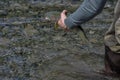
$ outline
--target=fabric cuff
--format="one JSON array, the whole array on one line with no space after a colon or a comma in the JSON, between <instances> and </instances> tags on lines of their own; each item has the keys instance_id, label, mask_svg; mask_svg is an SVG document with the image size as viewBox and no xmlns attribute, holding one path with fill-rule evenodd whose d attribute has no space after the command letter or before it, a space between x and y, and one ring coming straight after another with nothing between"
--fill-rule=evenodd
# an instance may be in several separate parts
<instances>
[{"instance_id":1,"label":"fabric cuff","mask_svg":"<svg viewBox=\"0 0 120 80\"><path fill-rule=\"evenodd\" d=\"M74 24L73 24L71 19L68 18L64 20L64 22L68 29L70 29L74 27L76 25Z\"/></svg>"}]
</instances>

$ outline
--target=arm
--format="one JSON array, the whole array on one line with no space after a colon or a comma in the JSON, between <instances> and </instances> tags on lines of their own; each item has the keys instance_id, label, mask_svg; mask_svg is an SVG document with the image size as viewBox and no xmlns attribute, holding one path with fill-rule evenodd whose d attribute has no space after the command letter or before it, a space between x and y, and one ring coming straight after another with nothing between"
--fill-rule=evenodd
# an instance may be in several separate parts
<instances>
[{"instance_id":1,"label":"arm","mask_svg":"<svg viewBox=\"0 0 120 80\"><path fill-rule=\"evenodd\" d=\"M81 24L86 22L93 18L101 12L104 7L105 4L107 0L84 0L84 1L80 7L72 14L64 20L64 24L69 28L73 28L72 27L81 25Z\"/></svg>"}]
</instances>

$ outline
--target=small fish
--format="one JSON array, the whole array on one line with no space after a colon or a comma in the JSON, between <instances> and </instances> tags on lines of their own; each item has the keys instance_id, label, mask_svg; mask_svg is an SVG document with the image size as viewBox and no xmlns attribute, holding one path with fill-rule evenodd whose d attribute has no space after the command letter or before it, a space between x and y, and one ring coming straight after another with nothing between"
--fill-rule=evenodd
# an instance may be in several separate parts
<instances>
[{"instance_id":1,"label":"small fish","mask_svg":"<svg viewBox=\"0 0 120 80\"><path fill-rule=\"evenodd\" d=\"M81 26L78 26L78 27L80 31L79 30L79 35L83 42L88 44L88 50L89 52L91 47L92 48L93 47L86 34L84 30Z\"/></svg>"},{"instance_id":2,"label":"small fish","mask_svg":"<svg viewBox=\"0 0 120 80\"><path fill-rule=\"evenodd\" d=\"M81 39L86 43L86 42L90 42L89 41L88 37L87 37L85 32L81 26L78 26L78 29L81 31L79 31Z\"/></svg>"},{"instance_id":3,"label":"small fish","mask_svg":"<svg viewBox=\"0 0 120 80\"><path fill-rule=\"evenodd\" d=\"M58 22L57 20L54 24L54 29L57 30L59 25L58 26Z\"/></svg>"}]
</instances>

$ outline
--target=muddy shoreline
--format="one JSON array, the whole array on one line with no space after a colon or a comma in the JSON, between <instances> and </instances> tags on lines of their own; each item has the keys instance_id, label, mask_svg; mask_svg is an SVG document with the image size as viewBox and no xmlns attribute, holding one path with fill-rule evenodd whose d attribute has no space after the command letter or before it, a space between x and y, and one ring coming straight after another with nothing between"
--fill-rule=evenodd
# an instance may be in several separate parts
<instances>
[{"instance_id":1,"label":"muddy shoreline","mask_svg":"<svg viewBox=\"0 0 120 80\"><path fill-rule=\"evenodd\" d=\"M104 9L102 13L90 21L85 24L81 25L85 31L90 43L86 43L80 36L80 31L72 30L68 31L70 32L66 32L63 30L59 29L55 30L54 26L55 20L59 19L59 13L64 9L65 9L69 10L69 14L73 12L73 11L80 5L75 3L73 4L68 0L67 0L70 4L66 5L66 2L59 5L57 4L61 1L58 0L55 4L51 4L52 2L46 6L44 0L42 1L44 2L29 2L23 0L19 1L18 0L14 0L7 2L7 0L1 0L0 3L1 4L0 11L0 80L118 80L120 79L116 78L99 74L97 72L103 69L104 69L104 45L103 40L105 32L106 32L110 25L112 21L113 13L113 7L108 7ZM46 19L47 16L47 21ZM38 20L41 19L43 20ZM2 24L5 23L7 24Z\"/></svg>"}]
</instances>

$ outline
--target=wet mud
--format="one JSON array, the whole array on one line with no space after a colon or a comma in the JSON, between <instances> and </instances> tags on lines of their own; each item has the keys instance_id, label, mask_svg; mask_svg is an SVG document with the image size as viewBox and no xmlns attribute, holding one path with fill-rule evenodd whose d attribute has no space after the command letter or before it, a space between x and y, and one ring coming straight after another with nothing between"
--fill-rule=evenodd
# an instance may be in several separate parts
<instances>
[{"instance_id":1,"label":"wet mud","mask_svg":"<svg viewBox=\"0 0 120 80\"><path fill-rule=\"evenodd\" d=\"M0 11L0 80L119 80L119 78L114 77L110 76L106 76L98 73L102 70L104 69L104 44L103 40L105 32L106 32L110 25L112 21L113 15L113 7L108 6L104 9L102 13L87 23L82 25L83 29L84 29L89 40L90 41L85 41L81 35L80 30L71 30L67 32L61 29L55 29L54 26L55 21L59 18L59 14L63 9L67 9L69 12L69 14L73 12L79 5L79 4L75 2L72 3L68 0L66 0L70 3L68 5L63 1L64 2L58 0L54 5L50 1L48 5L44 0L38 1L39 0L34 1L14 0L9 1L5 0L1 0L0 3L1 4Z\"/></svg>"}]
</instances>

